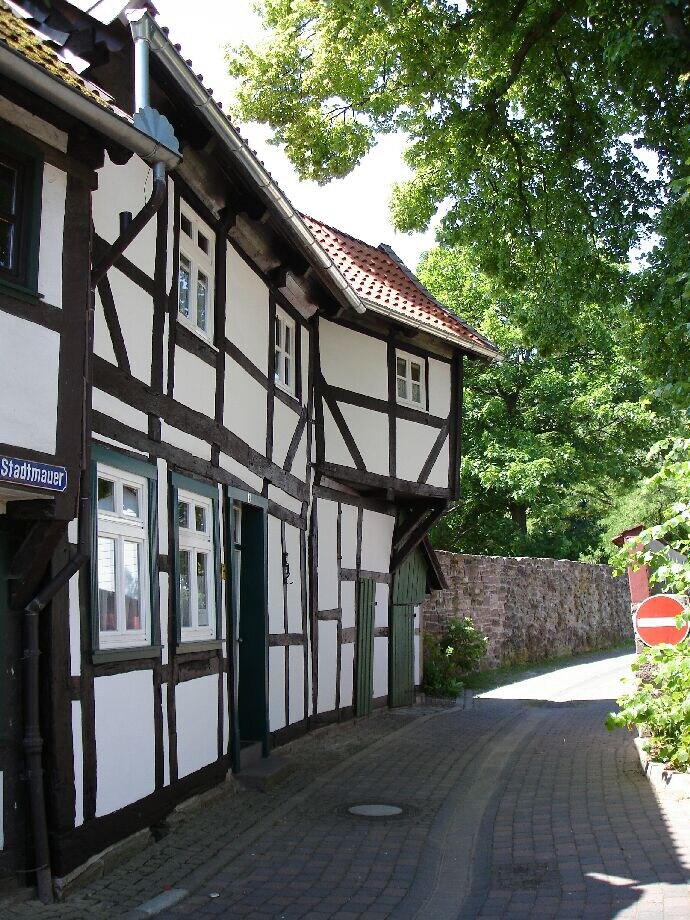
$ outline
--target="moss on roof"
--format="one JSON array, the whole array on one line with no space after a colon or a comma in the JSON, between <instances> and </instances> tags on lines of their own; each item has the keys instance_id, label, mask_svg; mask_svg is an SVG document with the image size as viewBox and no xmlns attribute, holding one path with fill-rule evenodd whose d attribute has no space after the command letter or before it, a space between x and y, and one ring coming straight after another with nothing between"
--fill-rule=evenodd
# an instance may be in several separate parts
<instances>
[{"instance_id":1,"label":"moss on roof","mask_svg":"<svg viewBox=\"0 0 690 920\"><path fill-rule=\"evenodd\" d=\"M68 65L59 58L56 52L50 45L35 34L29 25L15 14L7 4L0 0L0 42L12 51L48 73L93 102L112 112L115 111L107 99L101 96L92 88Z\"/></svg>"}]
</instances>

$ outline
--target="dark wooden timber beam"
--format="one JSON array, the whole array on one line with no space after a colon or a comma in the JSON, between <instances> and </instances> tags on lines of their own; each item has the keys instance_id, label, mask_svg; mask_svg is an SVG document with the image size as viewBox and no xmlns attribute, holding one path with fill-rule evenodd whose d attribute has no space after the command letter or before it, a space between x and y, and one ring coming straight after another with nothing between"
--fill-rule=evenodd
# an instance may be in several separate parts
<instances>
[{"instance_id":1,"label":"dark wooden timber beam","mask_svg":"<svg viewBox=\"0 0 690 920\"><path fill-rule=\"evenodd\" d=\"M396 570L423 540L429 530L446 510L446 502L423 506L414 511L403 523L399 532L394 534L390 568L391 572Z\"/></svg>"}]
</instances>

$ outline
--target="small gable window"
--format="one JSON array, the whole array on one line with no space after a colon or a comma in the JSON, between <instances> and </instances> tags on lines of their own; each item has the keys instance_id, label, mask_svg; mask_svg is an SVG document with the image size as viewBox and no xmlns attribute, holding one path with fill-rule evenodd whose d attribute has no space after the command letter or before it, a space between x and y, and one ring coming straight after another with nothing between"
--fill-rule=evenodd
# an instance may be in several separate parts
<instances>
[{"instance_id":1,"label":"small gable window","mask_svg":"<svg viewBox=\"0 0 690 920\"><path fill-rule=\"evenodd\" d=\"M290 317L281 308L277 306L275 320L275 332L274 355L275 366L274 375L276 385L293 396L296 390L295 386L296 380L295 345L296 324L294 320Z\"/></svg>"},{"instance_id":2,"label":"small gable window","mask_svg":"<svg viewBox=\"0 0 690 920\"><path fill-rule=\"evenodd\" d=\"M400 351L396 351L396 397L398 403L423 410L426 405L425 378L425 369L424 360Z\"/></svg>"},{"instance_id":3,"label":"small gable window","mask_svg":"<svg viewBox=\"0 0 690 920\"><path fill-rule=\"evenodd\" d=\"M37 159L20 149L3 145L0 149L0 280L35 291L37 286L41 193L41 167Z\"/></svg>"},{"instance_id":4,"label":"small gable window","mask_svg":"<svg viewBox=\"0 0 690 920\"><path fill-rule=\"evenodd\" d=\"M213 333L213 305L214 291L213 287L214 271L212 236L210 229L186 205L182 204L180 215L178 288L178 319L206 340L211 341Z\"/></svg>"}]
</instances>

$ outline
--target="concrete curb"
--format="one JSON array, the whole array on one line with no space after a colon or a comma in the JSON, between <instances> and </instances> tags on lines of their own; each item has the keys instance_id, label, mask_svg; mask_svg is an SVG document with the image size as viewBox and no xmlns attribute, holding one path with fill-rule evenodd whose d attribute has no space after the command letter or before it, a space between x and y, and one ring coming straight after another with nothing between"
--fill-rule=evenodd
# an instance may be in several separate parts
<instances>
[{"instance_id":1,"label":"concrete curb","mask_svg":"<svg viewBox=\"0 0 690 920\"><path fill-rule=\"evenodd\" d=\"M642 771L655 789L665 797L690 801L690 773L680 773L669 769L664 765L653 760L648 752L642 748L646 739L639 737L634 739Z\"/></svg>"}]
</instances>

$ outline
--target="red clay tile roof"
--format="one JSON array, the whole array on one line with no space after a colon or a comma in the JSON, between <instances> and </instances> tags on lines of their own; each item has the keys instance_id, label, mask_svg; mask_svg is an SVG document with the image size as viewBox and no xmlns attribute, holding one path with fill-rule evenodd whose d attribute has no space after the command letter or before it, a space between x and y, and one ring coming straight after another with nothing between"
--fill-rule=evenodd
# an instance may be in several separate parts
<instances>
[{"instance_id":1,"label":"red clay tile roof","mask_svg":"<svg viewBox=\"0 0 690 920\"><path fill-rule=\"evenodd\" d=\"M330 256L346 279L365 303L370 303L374 309L378 306L408 324L424 327L428 332L489 357L499 357L499 352L493 344L440 304L403 263L390 247L382 245L377 248L323 223L303 213L303 219L317 240Z\"/></svg>"}]
</instances>

